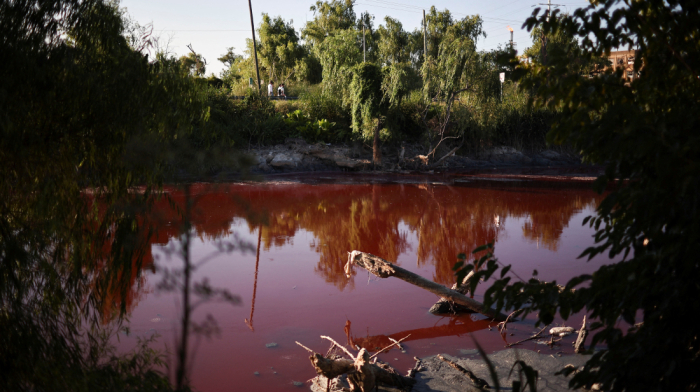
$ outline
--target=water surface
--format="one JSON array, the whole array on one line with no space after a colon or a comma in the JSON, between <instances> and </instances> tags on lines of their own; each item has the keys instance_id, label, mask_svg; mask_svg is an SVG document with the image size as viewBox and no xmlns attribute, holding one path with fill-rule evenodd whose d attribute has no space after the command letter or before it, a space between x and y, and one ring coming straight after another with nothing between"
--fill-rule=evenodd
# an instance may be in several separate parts
<instances>
[{"instance_id":1,"label":"water surface","mask_svg":"<svg viewBox=\"0 0 700 392\"><path fill-rule=\"evenodd\" d=\"M197 184L191 187L195 199L193 219L196 238L192 251L193 262L206 261L196 273L196 282L207 278L212 286L227 289L241 298L241 304L207 303L195 310L194 321L201 324L209 314L216 320L220 333L210 338L193 337L194 364L191 373L194 387L203 391L253 390L268 391L295 389L294 381L304 382L315 376L306 351L295 344L295 340L323 354L330 344L319 336L326 335L343 344L376 349L411 334L405 342L405 353L395 348L379 357L403 372L413 366L413 358L442 353L460 356L474 356L472 334L488 352L502 349L505 343L493 324L479 315L440 318L427 312L438 297L397 279L378 279L356 268L348 279L342 271L349 251L360 250L378 255L424 277L449 286L455 282L452 268L459 253L467 253L484 243L494 243L496 256L503 265L513 264L512 279L529 279L536 268L542 280L563 282L576 275L595 271L606 259L587 262L576 258L585 248L593 244L591 228L581 226L583 218L592 214L601 197L588 189L588 182L538 181L525 178L454 177L434 183L426 179L403 176L365 184L338 178L315 178L314 183L290 182L221 185ZM174 336L179 318L179 296L158 289L163 270L180 268L181 260L168 252L178 240L179 216L165 199L156 206L158 227L145 260L155 272L146 272L134 285L128 300L132 335L119 339L122 350L134 346L137 337L160 333L159 344L174 352ZM529 336L536 329L531 321L511 325L505 339L510 342ZM220 247L237 236L248 244L244 251L220 252ZM168 193L175 206L183 201L183 191L171 188ZM569 343L555 348L552 352L570 352ZM568 325L581 324L579 315L569 319ZM551 350L531 343L526 348ZM480 301L483 288L474 297Z\"/></svg>"}]
</instances>

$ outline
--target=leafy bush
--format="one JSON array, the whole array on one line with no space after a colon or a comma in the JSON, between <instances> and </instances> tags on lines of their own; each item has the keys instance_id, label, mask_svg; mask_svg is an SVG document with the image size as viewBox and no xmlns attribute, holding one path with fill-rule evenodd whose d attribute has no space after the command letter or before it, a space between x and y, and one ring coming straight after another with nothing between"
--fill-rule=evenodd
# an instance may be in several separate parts
<instances>
[{"instance_id":1,"label":"leafy bush","mask_svg":"<svg viewBox=\"0 0 700 392\"><path fill-rule=\"evenodd\" d=\"M623 79L622 69L608 70L593 79L572 71L570 53L549 52L546 63L518 64L516 69L524 89L532 91L534 107L561 113L554 119L548 138L551 143L570 143L583 153L588 161L606 165L605 174L599 177L595 186L598 191L613 189L598 207L595 215L583 220L596 230L595 245L585 250L580 257L606 255L624 260L599 268L594 274L575 277L562 288L554 282L542 282L535 278L513 284L503 273L487 291L485 302L509 309L526 306L526 312L537 312L538 321L548 325L557 313L565 320L573 313L586 312L595 320L591 327L595 332L593 344L605 343L603 350L590 350L592 356L583 369L572 376L570 386L590 388L593 383L600 383L603 390L622 391L655 391L696 390L700 384L698 327L687 318L700 312L700 287L696 278L700 273L700 225L696 216L700 208L700 118L696 115L700 109L700 44L696 38L699 15L698 4L678 1L656 2L625 2L604 0L565 16L534 14L527 22L528 28L541 27L545 34L563 32L581 42L581 64L605 57L613 47L638 47L633 66L639 76L630 82ZM486 275L495 272L496 264L487 262Z\"/></svg>"}]
</instances>

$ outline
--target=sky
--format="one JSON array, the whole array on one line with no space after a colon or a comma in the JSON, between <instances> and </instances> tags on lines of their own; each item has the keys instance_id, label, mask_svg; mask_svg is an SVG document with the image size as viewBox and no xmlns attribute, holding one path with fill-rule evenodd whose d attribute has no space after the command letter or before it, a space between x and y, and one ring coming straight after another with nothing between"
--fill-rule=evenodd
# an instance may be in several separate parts
<instances>
[{"instance_id":1,"label":"sky","mask_svg":"<svg viewBox=\"0 0 700 392\"><path fill-rule=\"evenodd\" d=\"M188 44L207 61L207 75L219 75L225 66L216 59L225 53L227 47L234 47L236 53L243 54L246 38L251 38L250 14L247 0L235 0L231 1L215 0L186 1L182 0L121 0L121 7L125 8L132 19L142 24L152 23L154 35L160 36L162 42L169 42L169 50L178 57L189 53ZM478 0L357 0L354 9L357 16L366 11L375 16L374 24L375 28L384 23L385 15L400 20L406 32L420 28L423 8L427 12L433 4L438 10L449 9L455 19L476 14L481 15L484 22L483 28L488 36L477 41L477 50L490 50L506 44L510 40L509 25L514 31L513 41L520 53L533 44L529 34L521 25L538 5L547 0ZM316 0L251 0L256 30L264 13L268 13L271 17L280 16L286 21L292 21L297 32L301 31L307 20L313 20L314 14L309 9ZM555 0L562 12L570 12L589 3L584 0Z\"/></svg>"}]
</instances>

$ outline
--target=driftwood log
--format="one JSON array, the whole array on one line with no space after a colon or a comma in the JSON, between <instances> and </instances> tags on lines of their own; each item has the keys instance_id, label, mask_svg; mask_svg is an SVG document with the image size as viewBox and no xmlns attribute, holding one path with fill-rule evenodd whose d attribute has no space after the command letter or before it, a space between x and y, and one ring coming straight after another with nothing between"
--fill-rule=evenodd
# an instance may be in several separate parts
<instances>
[{"instance_id":1,"label":"driftwood log","mask_svg":"<svg viewBox=\"0 0 700 392\"><path fill-rule=\"evenodd\" d=\"M371 363L369 354L365 349L361 349L354 360L341 358L327 358L318 353L313 353L309 358L318 375L323 376L330 380L347 373L347 379L351 391L372 392L379 383L405 389L414 384L415 380L412 378L403 376L397 373L389 366L378 363Z\"/></svg>"},{"instance_id":2,"label":"driftwood log","mask_svg":"<svg viewBox=\"0 0 700 392\"><path fill-rule=\"evenodd\" d=\"M345 274L350 277L350 271L353 265L357 265L365 269L376 276L382 278L395 277L419 287L427 290L441 297L458 304L463 305L476 312L480 313L497 321L505 321L507 316L490 308L486 307L481 303L468 297L463 294L439 284L426 279L414 273L397 266L377 256L357 250L350 252L347 264L345 266Z\"/></svg>"}]
</instances>

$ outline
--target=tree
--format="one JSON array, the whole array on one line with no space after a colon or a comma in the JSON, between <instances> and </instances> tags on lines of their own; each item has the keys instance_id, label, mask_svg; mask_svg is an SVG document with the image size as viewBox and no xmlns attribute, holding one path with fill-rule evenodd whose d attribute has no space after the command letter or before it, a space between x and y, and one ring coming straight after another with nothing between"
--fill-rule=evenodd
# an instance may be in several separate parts
<instances>
[{"instance_id":1,"label":"tree","mask_svg":"<svg viewBox=\"0 0 700 392\"><path fill-rule=\"evenodd\" d=\"M227 68L231 68L234 64L241 60L242 60L243 56L238 54L234 53L234 47L229 47L228 49L227 47L227 52L217 59L218 60L224 64Z\"/></svg>"},{"instance_id":2,"label":"tree","mask_svg":"<svg viewBox=\"0 0 700 392\"><path fill-rule=\"evenodd\" d=\"M322 68L322 76L324 93L334 95L340 97L344 97L343 91L346 91L352 77L351 68L362 62L362 54L358 42L361 38L359 33L356 30L348 29L326 38L318 47L319 58Z\"/></svg>"},{"instance_id":3,"label":"tree","mask_svg":"<svg viewBox=\"0 0 700 392\"><path fill-rule=\"evenodd\" d=\"M380 25L378 31L379 39L377 47L378 53L378 59L381 64L386 65L403 62L407 61L410 55L407 49L409 39L408 34L403 29L401 22L388 16L385 19L386 26Z\"/></svg>"},{"instance_id":4,"label":"tree","mask_svg":"<svg viewBox=\"0 0 700 392\"><path fill-rule=\"evenodd\" d=\"M176 60L159 56L152 60L128 44L139 40L124 38L124 17L115 3L95 0L57 0L42 2L0 2L0 37L4 60L0 64L0 212L0 346L4 352L0 361L0 379L7 390L89 390L96 385L105 390L168 390L168 379L150 371L143 357L135 357L132 363L104 362L103 308L111 295L124 299L133 282L120 277L137 276L145 261L141 246L147 233L138 215L149 203L162 177L162 145L191 130L191 124L202 119L205 109L198 104L194 81L182 72ZM126 301L120 301L116 315L126 313Z\"/></svg>"},{"instance_id":5,"label":"tree","mask_svg":"<svg viewBox=\"0 0 700 392\"><path fill-rule=\"evenodd\" d=\"M700 295L699 275L700 229L697 213L700 209L700 126L700 42L697 38L700 9L697 2L671 1L632 2L615 0L603 0L564 16L547 19L536 10L526 24L529 29L541 27L545 35L560 34L575 37L589 60L604 57L615 48L637 48L633 69L641 76L626 84L621 71L608 70L593 79L572 71L565 53L548 52L547 63L519 64L515 70L523 88L534 91L533 105L560 112L548 136L551 143L568 143L581 152L587 161L605 165L605 172L596 182L597 191L611 190L593 216L583 221L596 229L595 245L585 250L581 258L606 254L623 260L600 268L595 273L572 278L564 287L534 279L513 283L507 278L498 279L487 291L488 302L510 309L530 303L525 312L537 312L538 321L548 324L558 312L565 320L574 312L587 312L593 319L593 344L605 343L607 347L595 352L583 370L572 376L571 387L589 387L594 383L601 383L604 390L695 390L700 383L700 375L696 371L700 355L697 327L687 320L700 311L700 302L692 300ZM490 262L491 269L476 274L491 275L498 267Z\"/></svg>"},{"instance_id":6,"label":"tree","mask_svg":"<svg viewBox=\"0 0 700 392\"><path fill-rule=\"evenodd\" d=\"M354 11L354 0L340 0L322 1L318 0L315 5L310 6L310 10L314 12L314 19L307 22L302 32L302 38L308 42L313 48L322 43L326 38L335 34L340 31L346 30L355 26L356 19L356 15Z\"/></svg>"},{"instance_id":7,"label":"tree","mask_svg":"<svg viewBox=\"0 0 700 392\"><path fill-rule=\"evenodd\" d=\"M263 13L261 24L258 30L259 36L259 40L258 55L263 66L267 68L270 80L278 79L286 81L294 71L295 64L306 54L303 49L299 44L299 39L291 21L287 23L279 16L271 20L268 14Z\"/></svg>"},{"instance_id":8,"label":"tree","mask_svg":"<svg viewBox=\"0 0 700 392\"><path fill-rule=\"evenodd\" d=\"M429 140L428 157L432 157L442 142L448 139L455 139L459 136L450 136L446 134L450 120L452 104L458 94L471 90L474 80L484 76L477 71L480 58L476 50L476 43L479 36L483 35L481 18L478 16L466 17L454 24L450 19L450 25L446 27L439 43L439 49L435 57L430 57L424 62L422 70L423 78L423 91L424 101L431 105L434 99L444 103L444 116L439 122L438 129L428 129L427 135ZM439 139L437 143L433 144L436 135Z\"/></svg>"},{"instance_id":9,"label":"tree","mask_svg":"<svg viewBox=\"0 0 700 392\"><path fill-rule=\"evenodd\" d=\"M427 55L437 59L439 49L443 36L449 27L453 25L453 19L449 10L439 11L432 5L430 11L426 14L427 32Z\"/></svg>"},{"instance_id":10,"label":"tree","mask_svg":"<svg viewBox=\"0 0 700 392\"><path fill-rule=\"evenodd\" d=\"M206 60L200 55L193 52L186 54L180 58L180 62L183 69L190 74L194 76L204 76L206 69Z\"/></svg>"},{"instance_id":11,"label":"tree","mask_svg":"<svg viewBox=\"0 0 700 392\"><path fill-rule=\"evenodd\" d=\"M545 35L543 27L535 27L531 30L530 35L533 41L533 45L525 50L523 54L532 61L541 64L546 64L548 58L567 58L572 72L577 72L583 74L588 74L597 66L603 68L604 64L607 60L601 57L590 57L582 53L582 49L577 39L569 32L561 30L551 31Z\"/></svg>"},{"instance_id":12,"label":"tree","mask_svg":"<svg viewBox=\"0 0 700 392\"><path fill-rule=\"evenodd\" d=\"M350 93L353 133L358 134L361 138L366 139L373 136L373 163L376 165L381 165L381 152L379 144L379 133L381 122L379 117L382 111L383 98L382 95L382 74L381 70L377 65L370 63L363 63L352 68L352 81L350 85Z\"/></svg>"},{"instance_id":13,"label":"tree","mask_svg":"<svg viewBox=\"0 0 700 392\"><path fill-rule=\"evenodd\" d=\"M220 76L222 81L229 86L239 81L244 75L244 71L247 67L245 63L245 58L241 55L234 53L234 47L228 47L226 53L217 59L227 67L222 72Z\"/></svg>"}]
</instances>

